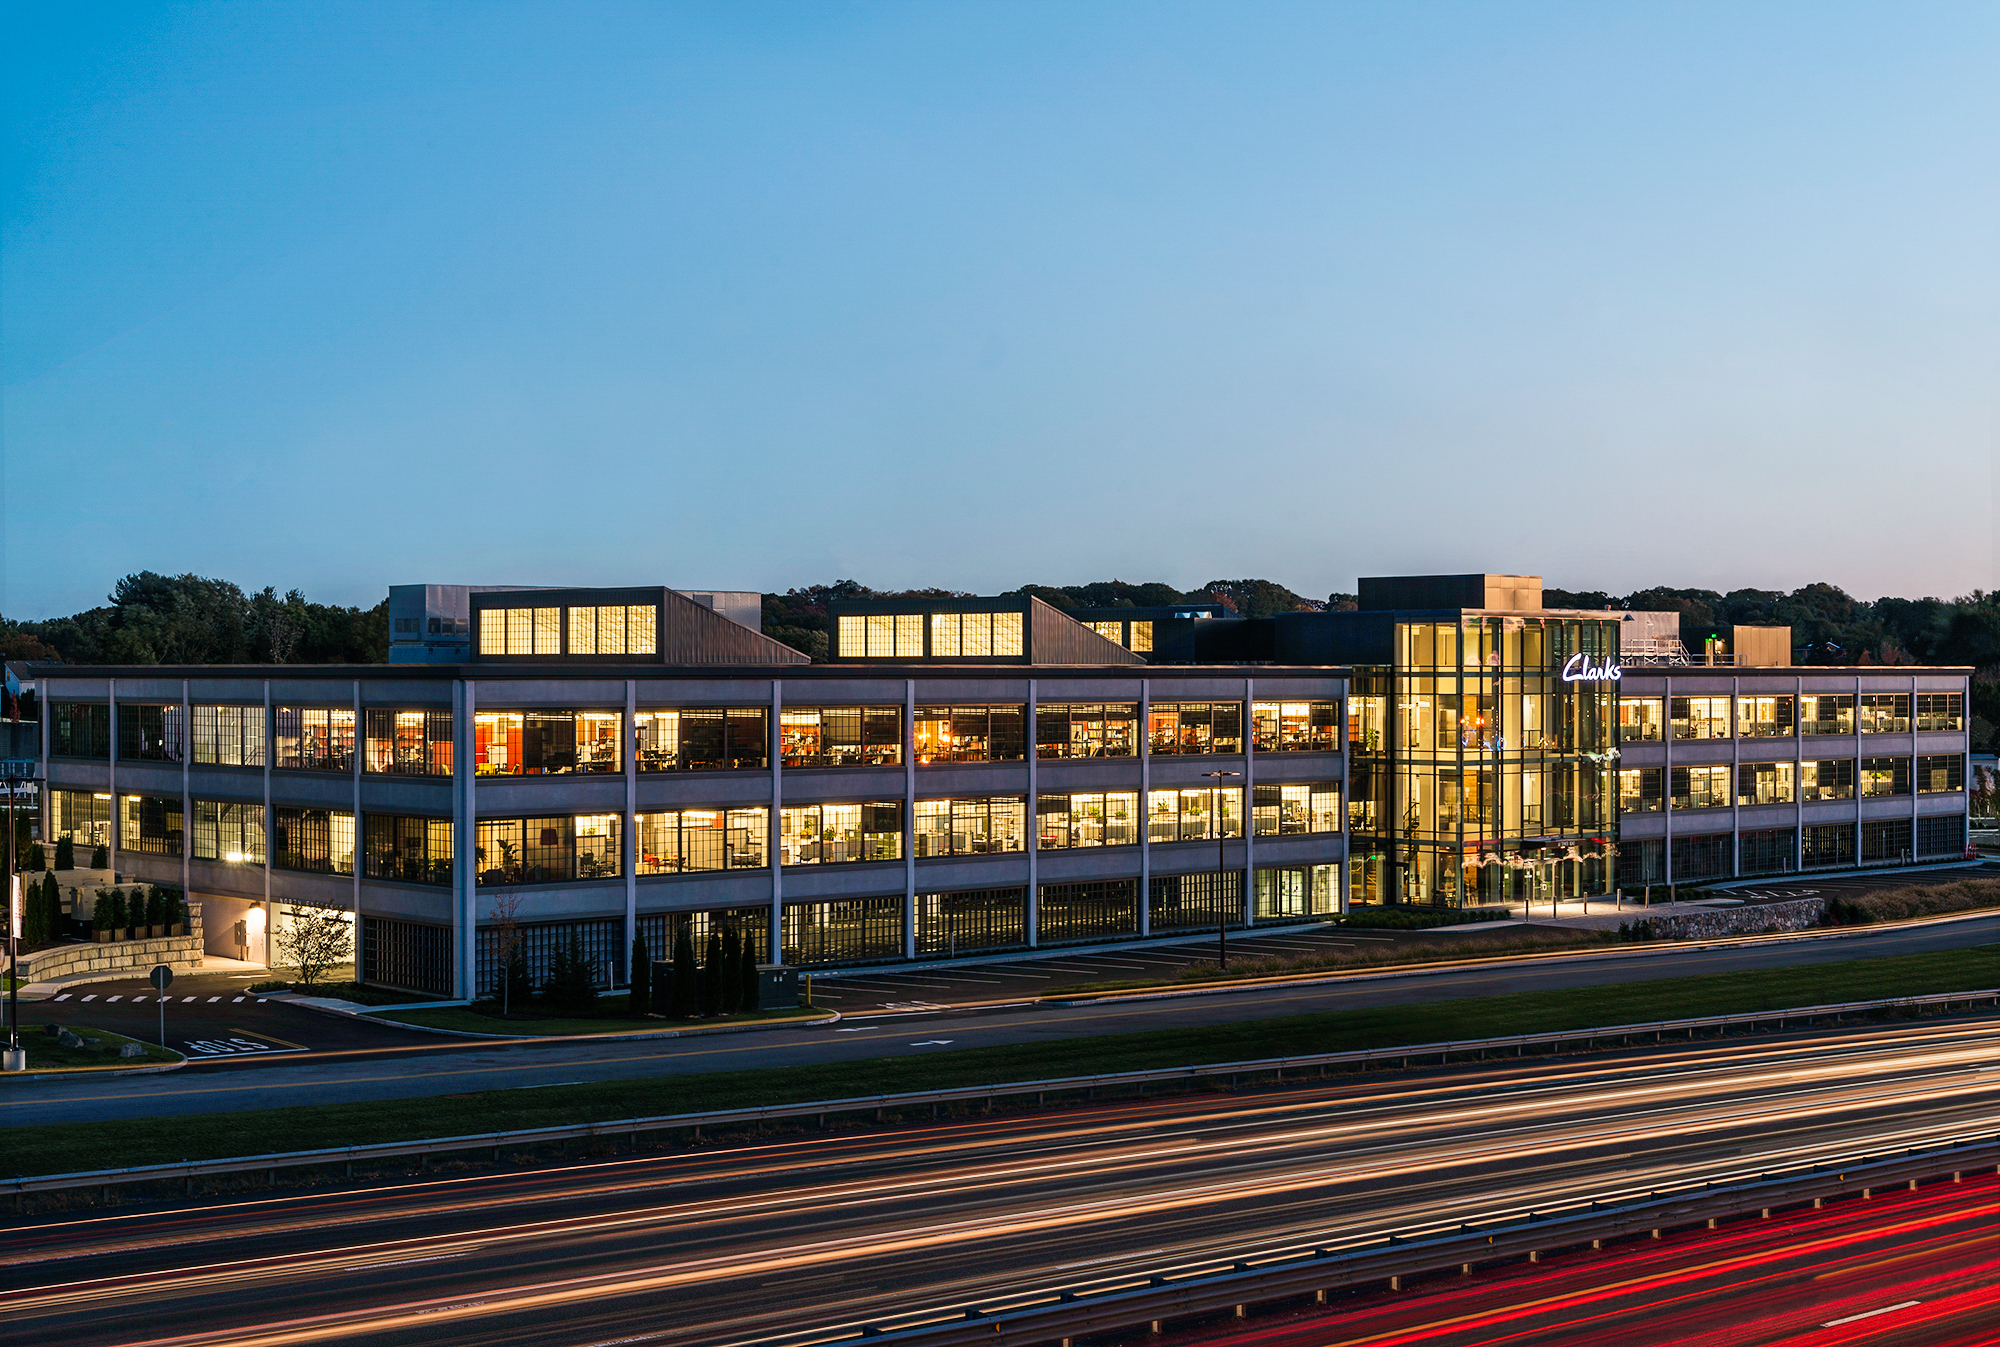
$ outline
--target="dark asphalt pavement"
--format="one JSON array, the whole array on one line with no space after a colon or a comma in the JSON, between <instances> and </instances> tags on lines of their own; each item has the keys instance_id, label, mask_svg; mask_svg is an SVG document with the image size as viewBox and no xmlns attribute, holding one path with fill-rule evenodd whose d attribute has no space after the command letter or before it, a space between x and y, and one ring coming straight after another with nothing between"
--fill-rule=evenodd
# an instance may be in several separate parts
<instances>
[{"instance_id":1,"label":"dark asphalt pavement","mask_svg":"<svg viewBox=\"0 0 2000 1347\"><path fill-rule=\"evenodd\" d=\"M1241 1257L1442 1229L1547 1205L1735 1176L1863 1148L1896 1149L1993 1127L2000 1100L1989 1022L1923 1021L1837 1032L1674 1045L1621 1057L1498 1063L1241 1095L1183 1096L787 1136L530 1168L474 1166L385 1184L23 1217L0 1237L0 1311L17 1341L214 1347L356 1341L586 1347L653 1342L697 1346L802 1340L830 1327L975 1303L990 1308L1058 1289L1196 1269Z\"/></svg>"}]
</instances>

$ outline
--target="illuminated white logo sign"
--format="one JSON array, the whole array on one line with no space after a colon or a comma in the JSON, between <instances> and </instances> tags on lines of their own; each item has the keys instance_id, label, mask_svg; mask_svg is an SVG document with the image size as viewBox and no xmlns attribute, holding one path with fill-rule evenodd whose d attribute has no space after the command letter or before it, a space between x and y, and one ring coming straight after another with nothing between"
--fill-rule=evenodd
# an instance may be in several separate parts
<instances>
[{"instance_id":1,"label":"illuminated white logo sign","mask_svg":"<svg viewBox=\"0 0 2000 1347\"><path fill-rule=\"evenodd\" d=\"M1609 663L1601 665L1593 664L1585 654L1579 653L1572 655L1562 668L1561 677L1564 682L1619 682L1623 676L1620 665Z\"/></svg>"}]
</instances>

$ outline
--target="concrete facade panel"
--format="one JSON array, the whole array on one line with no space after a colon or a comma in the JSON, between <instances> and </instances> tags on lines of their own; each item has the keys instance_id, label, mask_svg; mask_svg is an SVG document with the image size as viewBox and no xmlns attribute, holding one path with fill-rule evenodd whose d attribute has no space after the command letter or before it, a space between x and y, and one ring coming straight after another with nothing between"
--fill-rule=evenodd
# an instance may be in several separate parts
<instances>
[{"instance_id":1,"label":"concrete facade panel","mask_svg":"<svg viewBox=\"0 0 2000 1347\"><path fill-rule=\"evenodd\" d=\"M482 679L475 680L475 711L545 708L592 710L611 709L623 710L625 682L602 679Z\"/></svg>"},{"instance_id":2,"label":"concrete facade panel","mask_svg":"<svg viewBox=\"0 0 2000 1347\"><path fill-rule=\"evenodd\" d=\"M261 803L263 796L264 773L261 768L194 766L189 773L189 790L195 797Z\"/></svg>"},{"instance_id":3,"label":"concrete facade panel","mask_svg":"<svg viewBox=\"0 0 2000 1347\"><path fill-rule=\"evenodd\" d=\"M454 913L453 894L448 889L427 887L390 885L364 881L361 890L360 908L363 914L425 923L447 925L452 924Z\"/></svg>"},{"instance_id":4,"label":"concrete facade panel","mask_svg":"<svg viewBox=\"0 0 2000 1347\"><path fill-rule=\"evenodd\" d=\"M771 799L771 782L768 773L721 772L717 773L650 773L637 775L635 785L636 808L638 812L683 808L731 807L749 805L769 806Z\"/></svg>"},{"instance_id":5,"label":"concrete facade panel","mask_svg":"<svg viewBox=\"0 0 2000 1347\"><path fill-rule=\"evenodd\" d=\"M362 776L361 781L362 811L447 816L453 812L450 780L434 778L399 778L380 776Z\"/></svg>"},{"instance_id":6,"label":"concrete facade panel","mask_svg":"<svg viewBox=\"0 0 2000 1347\"><path fill-rule=\"evenodd\" d=\"M480 777L474 789L475 809L480 817L513 817L538 814L584 813L622 813L625 801L624 777L599 774L577 774L528 777Z\"/></svg>"},{"instance_id":7,"label":"concrete facade panel","mask_svg":"<svg viewBox=\"0 0 2000 1347\"><path fill-rule=\"evenodd\" d=\"M271 775L271 797L274 805L293 805L353 810L353 780L350 774L274 771Z\"/></svg>"},{"instance_id":8,"label":"concrete facade panel","mask_svg":"<svg viewBox=\"0 0 2000 1347\"><path fill-rule=\"evenodd\" d=\"M636 887L638 910L643 912L688 911L715 908L769 905L771 893L771 879L768 870L746 870L729 874L716 873L663 876L639 876Z\"/></svg>"},{"instance_id":9,"label":"concrete facade panel","mask_svg":"<svg viewBox=\"0 0 2000 1347\"><path fill-rule=\"evenodd\" d=\"M1026 884L1028 871L1025 853L988 858L919 860L916 867L916 890L920 893L962 889L976 889ZM787 872L787 892L790 897L790 876Z\"/></svg>"}]
</instances>

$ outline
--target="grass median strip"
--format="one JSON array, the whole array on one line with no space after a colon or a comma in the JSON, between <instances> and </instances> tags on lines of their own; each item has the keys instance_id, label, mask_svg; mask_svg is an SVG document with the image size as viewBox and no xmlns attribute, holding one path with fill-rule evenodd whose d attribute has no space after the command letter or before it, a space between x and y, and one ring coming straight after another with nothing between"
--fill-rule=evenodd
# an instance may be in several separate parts
<instances>
[{"instance_id":1,"label":"grass median strip","mask_svg":"<svg viewBox=\"0 0 2000 1347\"><path fill-rule=\"evenodd\" d=\"M1195 1028L1120 1034L795 1067L711 1073L426 1098L93 1123L11 1128L0 1137L0 1174L42 1174L404 1140L826 1099L1483 1037L2000 987L2000 945L1823 965L1739 972L1275 1018Z\"/></svg>"},{"instance_id":2,"label":"grass median strip","mask_svg":"<svg viewBox=\"0 0 2000 1347\"><path fill-rule=\"evenodd\" d=\"M686 1031L791 1021L806 1022L830 1017L830 1011L809 1009L756 1011L709 1019L637 1018L613 1015L577 1017L525 1014L504 1017L469 1007L441 1007L374 1013L369 1018L418 1026L498 1036L551 1036Z\"/></svg>"}]
</instances>

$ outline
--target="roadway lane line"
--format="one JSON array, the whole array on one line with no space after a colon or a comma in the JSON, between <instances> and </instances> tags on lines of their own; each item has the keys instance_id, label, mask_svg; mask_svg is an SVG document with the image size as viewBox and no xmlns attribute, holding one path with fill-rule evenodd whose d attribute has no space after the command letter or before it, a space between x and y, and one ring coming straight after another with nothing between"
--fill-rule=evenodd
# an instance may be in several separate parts
<instances>
[{"instance_id":1,"label":"roadway lane line","mask_svg":"<svg viewBox=\"0 0 2000 1347\"><path fill-rule=\"evenodd\" d=\"M1917 1300L1911 1300L1825 1322L1819 1326L1823 1328L1832 1328L1872 1318L1884 1314L1914 1307L1922 1303Z\"/></svg>"}]
</instances>

